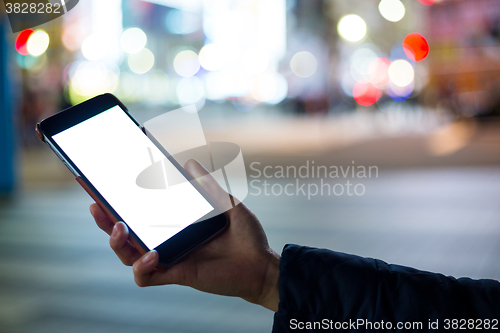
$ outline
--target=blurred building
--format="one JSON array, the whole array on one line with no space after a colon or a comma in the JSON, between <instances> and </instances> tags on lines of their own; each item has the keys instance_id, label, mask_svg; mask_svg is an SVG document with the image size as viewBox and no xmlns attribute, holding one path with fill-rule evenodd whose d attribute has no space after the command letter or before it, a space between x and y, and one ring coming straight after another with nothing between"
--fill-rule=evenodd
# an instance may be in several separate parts
<instances>
[{"instance_id":1,"label":"blurred building","mask_svg":"<svg viewBox=\"0 0 500 333\"><path fill-rule=\"evenodd\" d=\"M433 106L441 103L456 114L468 116L500 116L500 2L487 0L476 0L474 1L447 1L435 4L427 11L424 19L427 27L427 35L431 44L432 56L429 60L430 64L429 73L430 82L423 102Z\"/></svg>"}]
</instances>

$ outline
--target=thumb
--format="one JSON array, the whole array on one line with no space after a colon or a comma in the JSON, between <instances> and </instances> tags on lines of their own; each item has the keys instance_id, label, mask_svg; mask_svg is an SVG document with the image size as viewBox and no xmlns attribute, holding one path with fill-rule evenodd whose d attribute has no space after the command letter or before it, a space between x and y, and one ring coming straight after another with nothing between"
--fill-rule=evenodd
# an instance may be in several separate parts
<instances>
[{"instance_id":1,"label":"thumb","mask_svg":"<svg viewBox=\"0 0 500 333\"><path fill-rule=\"evenodd\" d=\"M196 160L190 159L185 164L185 168L188 173L193 177L194 181L200 185L207 194L223 212L230 210L233 207L232 196L225 191L219 184L213 176Z\"/></svg>"}]
</instances>

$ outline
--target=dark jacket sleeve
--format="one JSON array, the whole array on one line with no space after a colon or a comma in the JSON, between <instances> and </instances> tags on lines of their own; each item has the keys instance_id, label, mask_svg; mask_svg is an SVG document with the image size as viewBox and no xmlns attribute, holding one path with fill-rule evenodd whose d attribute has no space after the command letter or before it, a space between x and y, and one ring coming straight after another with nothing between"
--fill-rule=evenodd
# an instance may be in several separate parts
<instances>
[{"instance_id":1,"label":"dark jacket sleeve","mask_svg":"<svg viewBox=\"0 0 500 333\"><path fill-rule=\"evenodd\" d=\"M476 325L482 322L483 332L486 319L500 329L500 282L492 280L474 280L467 278L457 279L398 265L390 265L380 260L366 258L320 249L290 245L286 245L283 251L280 266L279 291L280 297L279 311L275 315L274 320L273 333L284 332L330 331L353 332L375 331L379 332L396 331L399 323L413 326L404 332L428 332L455 331L451 328L445 331L446 326L453 324L452 320L464 320L475 319ZM431 322L435 326L437 319L438 329L428 329ZM383 321L385 329L375 329ZM393 327L387 330L389 324Z\"/></svg>"}]
</instances>

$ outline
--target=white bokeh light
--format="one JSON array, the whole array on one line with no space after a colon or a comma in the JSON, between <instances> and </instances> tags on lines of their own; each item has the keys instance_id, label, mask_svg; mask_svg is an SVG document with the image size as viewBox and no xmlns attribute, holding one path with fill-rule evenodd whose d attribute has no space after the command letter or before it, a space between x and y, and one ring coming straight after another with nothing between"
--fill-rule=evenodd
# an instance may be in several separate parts
<instances>
[{"instance_id":1,"label":"white bokeh light","mask_svg":"<svg viewBox=\"0 0 500 333\"><path fill-rule=\"evenodd\" d=\"M255 81L251 93L252 97L256 100L260 102L265 102L269 104L277 104L283 101L287 97L288 89L288 83L282 75L278 73L265 73L265 74L258 76Z\"/></svg>"},{"instance_id":2,"label":"white bokeh light","mask_svg":"<svg viewBox=\"0 0 500 333\"><path fill-rule=\"evenodd\" d=\"M398 22L404 17L405 13L405 8L403 4L400 0L382 0L379 4L378 8L381 15L387 20L393 22Z\"/></svg>"},{"instance_id":3,"label":"white bokeh light","mask_svg":"<svg viewBox=\"0 0 500 333\"><path fill-rule=\"evenodd\" d=\"M133 54L140 52L145 46L147 42L147 37L145 33L141 29L137 28L130 28L125 30L122 35L120 39L120 43L122 48L126 53Z\"/></svg>"},{"instance_id":4,"label":"white bokeh light","mask_svg":"<svg viewBox=\"0 0 500 333\"><path fill-rule=\"evenodd\" d=\"M412 83L414 76L414 70L412 66L408 61L400 59L395 61L391 63L388 70L388 74L391 82L400 87L404 87Z\"/></svg>"},{"instance_id":5,"label":"white bokeh light","mask_svg":"<svg viewBox=\"0 0 500 333\"><path fill-rule=\"evenodd\" d=\"M198 56L196 53L190 50L185 50L178 53L174 59L173 65L175 70L178 75L185 77L190 77L194 75L199 71L200 67Z\"/></svg>"},{"instance_id":6,"label":"white bokeh light","mask_svg":"<svg viewBox=\"0 0 500 333\"><path fill-rule=\"evenodd\" d=\"M148 72L153 67L155 60L153 53L147 48L143 48L139 53L131 54L128 59L128 63L129 67L134 73L139 74L143 74Z\"/></svg>"},{"instance_id":7,"label":"white bokeh light","mask_svg":"<svg viewBox=\"0 0 500 333\"><path fill-rule=\"evenodd\" d=\"M27 42L27 50L29 54L35 57L37 57L43 54L47 49L49 45L50 41L49 35L44 31L42 30L38 30L33 33L32 33Z\"/></svg>"},{"instance_id":8,"label":"white bokeh light","mask_svg":"<svg viewBox=\"0 0 500 333\"><path fill-rule=\"evenodd\" d=\"M228 55L228 51L224 47L219 44L208 44L203 47L200 51L199 56L199 62L203 68L209 71L216 71L222 68L226 63Z\"/></svg>"},{"instance_id":9,"label":"white bokeh light","mask_svg":"<svg viewBox=\"0 0 500 333\"><path fill-rule=\"evenodd\" d=\"M350 59L351 64L350 69L351 75L356 81L365 80L369 78L369 66L373 60L377 59L377 54L372 50L368 48L362 48L354 52Z\"/></svg>"},{"instance_id":10,"label":"white bokeh light","mask_svg":"<svg viewBox=\"0 0 500 333\"><path fill-rule=\"evenodd\" d=\"M290 67L293 73L297 76L302 78L306 78L311 76L316 73L318 64L317 60L315 56L309 52L305 51L301 51L296 53L292 58L290 62Z\"/></svg>"},{"instance_id":11,"label":"white bokeh light","mask_svg":"<svg viewBox=\"0 0 500 333\"><path fill-rule=\"evenodd\" d=\"M250 74L256 75L264 73L268 69L269 65L269 57L267 53L263 49L259 48L251 48L244 51L241 58L241 63L244 70Z\"/></svg>"},{"instance_id":12,"label":"white bokeh light","mask_svg":"<svg viewBox=\"0 0 500 333\"><path fill-rule=\"evenodd\" d=\"M203 105L205 101L205 91L203 82L199 77L193 76L194 77L184 78L180 79L177 84L176 91L177 98L180 105L185 106L195 104L199 110Z\"/></svg>"},{"instance_id":13,"label":"white bokeh light","mask_svg":"<svg viewBox=\"0 0 500 333\"><path fill-rule=\"evenodd\" d=\"M204 77L205 88L206 94L206 98L212 100L222 100L228 97L230 88L229 85L229 81L224 73L218 72L208 72Z\"/></svg>"},{"instance_id":14,"label":"white bokeh light","mask_svg":"<svg viewBox=\"0 0 500 333\"><path fill-rule=\"evenodd\" d=\"M73 91L82 96L90 96L106 92L113 92L116 88L118 84L118 80L120 73L117 67L113 69L107 68L102 62L86 61L79 62L76 62L71 66L69 74L70 78L70 86Z\"/></svg>"},{"instance_id":15,"label":"white bokeh light","mask_svg":"<svg viewBox=\"0 0 500 333\"><path fill-rule=\"evenodd\" d=\"M355 42L359 41L364 38L367 32L367 27L365 22L360 16L353 14L343 16L340 20L337 27L339 35L346 40L351 42Z\"/></svg>"},{"instance_id":16,"label":"white bokeh light","mask_svg":"<svg viewBox=\"0 0 500 333\"><path fill-rule=\"evenodd\" d=\"M90 61L95 61L103 59L105 57L106 53L109 49L109 43L107 43L105 39L100 36L96 35L89 35L84 41L81 48L81 52L86 59Z\"/></svg>"}]
</instances>

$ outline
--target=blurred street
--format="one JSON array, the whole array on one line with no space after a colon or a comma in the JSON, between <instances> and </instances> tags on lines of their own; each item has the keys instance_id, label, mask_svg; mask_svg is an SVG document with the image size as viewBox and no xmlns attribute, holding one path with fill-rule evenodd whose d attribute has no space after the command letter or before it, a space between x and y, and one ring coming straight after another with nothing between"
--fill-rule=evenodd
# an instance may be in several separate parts
<instances>
[{"instance_id":1,"label":"blurred street","mask_svg":"<svg viewBox=\"0 0 500 333\"><path fill-rule=\"evenodd\" d=\"M141 289L134 284L131 268L123 266L108 245L108 238L94 223L88 211L91 198L75 184L66 188L47 190L33 189L24 191L0 206L0 297L0 320L3 332L185 332L269 332L272 324L273 312L238 299L205 294L185 287L169 286ZM279 252L286 243L323 247L455 276L500 279L500 226L498 218L500 214L500 166L389 171L380 170L380 178L366 182L366 194L361 197L316 197L308 201L301 197L248 196L246 202L262 221L272 247Z\"/></svg>"}]
</instances>

